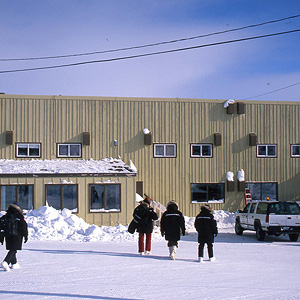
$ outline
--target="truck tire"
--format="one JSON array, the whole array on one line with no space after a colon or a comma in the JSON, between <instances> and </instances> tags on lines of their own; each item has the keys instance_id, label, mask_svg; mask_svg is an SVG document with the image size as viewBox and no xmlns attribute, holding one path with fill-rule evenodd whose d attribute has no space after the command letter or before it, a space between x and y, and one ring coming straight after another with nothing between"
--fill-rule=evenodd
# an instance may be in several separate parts
<instances>
[{"instance_id":1,"label":"truck tire","mask_svg":"<svg viewBox=\"0 0 300 300\"><path fill-rule=\"evenodd\" d=\"M237 220L235 224L235 231L236 235L242 235L243 233L243 228L241 226L240 222Z\"/></svg>"},{"instance_id":2,"label":"truck tire","mask_svg":"<svg viewBox=\"0 0 300 300\"><path fill-rule=\"evenodd\" d=\"M264 241L266 233L263 231L260 225L257 225L256 228L256 239L259 241Z\"/></svg>"},{"instance_id":3,"label":"truck tire","mask_svg":"<svg viewBox=\"0 0 300 300\"><path fill-rule=\"evenodd\" d=\"M295 242L298 240L299 234L295 233L293 234L289 234L289 237L290 241Z\"/></svg>"}]
</instances>

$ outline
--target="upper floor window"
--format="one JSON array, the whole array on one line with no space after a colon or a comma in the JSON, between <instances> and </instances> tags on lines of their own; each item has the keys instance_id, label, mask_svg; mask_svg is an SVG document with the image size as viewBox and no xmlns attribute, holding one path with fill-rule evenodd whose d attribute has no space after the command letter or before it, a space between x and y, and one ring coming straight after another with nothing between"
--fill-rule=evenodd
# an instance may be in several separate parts
<instances>
[{"instance_id":1,"label":"upper floor window","mask_svg":"<svg viewBox=\"0 0 300 300\"><path fill-rule=\"evenodd\" d=\"M154 157L176 157L176 144L154 144Z\"/></svg>"},{"instance_id":2,"label":"upper floor window","mask_svg":"<svg viewBox=\"0 0 300 300\"><path fill-rule=\"evenodd\" d=\"M257 157L277 157L277 145L273 145L267 144L269 145L257 145Z\"/></svg>"},{"instance_id":3,"label":"upper floor window","mask_svg":"<svg viewBox=\"0 0 300 300\"><path fill-rule=\"evenodd\" d=\"M191 157L212 157L212 144L191 144Z\"/></svg>"},{"instance_id":4,"label":"upper floor window","mask_svg":"<svg viewBox=\"0 0 300 300\"><path fill-rule=\"evenodd\" d=\"M81 157L81 144L57 144L57 156L60 157Z\"/></svg>"},{"instance_id":5,"label":"upper floor window","mask_svg":"<svg viewBox=\"0 0 300 300\"><path fill-rule=\"evenodd\" d=\"M300 157L300 146L299 144L297 145L291 145L291 157Z\"/></svg>"},{"instance_id":6,"label":"upper floor window","mask_svg":"<svg viewBox=\"0 0 300 300\"><path fill-rule=\"evenodd\" d=\"M32 143L17 143L16 145L17 157L40 157L40 150L41 146L40 144Z\"/></svg>"}]
</instances>

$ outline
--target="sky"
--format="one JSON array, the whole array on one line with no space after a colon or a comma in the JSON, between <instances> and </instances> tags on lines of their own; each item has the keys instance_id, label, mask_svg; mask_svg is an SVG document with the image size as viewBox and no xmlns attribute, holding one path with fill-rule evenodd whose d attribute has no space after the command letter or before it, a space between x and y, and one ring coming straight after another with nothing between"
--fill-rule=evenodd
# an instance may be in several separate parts
<instances>
[{"instance_id":1,"label":"sky","mask_svg":"<svg viewBox=\"0 0 300 300\"><path fill-rule=\"evenodd\" d=\"M219 32L294 16L300 14L300 0L294 0L162 0L42 0L0 0L0 92L7 94L131 97L186 98L252 100L300 101L300 60L298 48L300 44L300 31L271 37L202 47L204 45L300 29L300 16L279 22L221 34L134 49L89 55L51 59L18 61L4 61L4 59L46 57L97 52L166 42ZM70 64L89 61L89 63L80 65L40 70L3 73L5 71ZM127 59L123 58L190 47L193 49ZM104 62L91 63L90 62L108 60Z\"/></svg>"}]
</instances>

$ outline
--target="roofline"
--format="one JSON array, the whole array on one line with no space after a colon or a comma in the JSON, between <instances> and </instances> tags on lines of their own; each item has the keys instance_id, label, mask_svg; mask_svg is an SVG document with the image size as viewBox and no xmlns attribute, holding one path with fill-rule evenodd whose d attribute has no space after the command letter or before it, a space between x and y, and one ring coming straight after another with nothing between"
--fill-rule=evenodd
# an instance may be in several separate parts
<instances>
[{"instance_id":1,"label":"roofline","mask_svg":"<svg viewBox=\"0 0 300 300\"><path fill-rule=\"evenodd\" d=\"M136 177L138 173L61 173L57 174L57 173L52 174L48 173L3 173L5 174L0 174L0 178L6 178L11 177L15 178L19 177L23 178L28 177L79 177Z\"/></svg>"},{"instance_id":2,"label":"roofline","mask_svg":"<svg viewBox=\"0 0 300 300\"><path fill-rule=\"evenodd\" d=\"M211 99L189 98L167 98L145 97L115 97L107 96L109 97L99 96L73 96L63 95L65 96L59 95L28 95L6 94L0 94L0 99L12 98L17 99L40 100L79 100L102 101L128 101L149 102L153 101L160 102L168 101L177 102L192 102L223 103L229 99ZM257 100L243 100L233 99L237 102L242 102L252 104L278 104L285 105L289 104L300 105L300 100L290 101L279 101L273 100L275 101Z\"/></svg>"}]
</instances>

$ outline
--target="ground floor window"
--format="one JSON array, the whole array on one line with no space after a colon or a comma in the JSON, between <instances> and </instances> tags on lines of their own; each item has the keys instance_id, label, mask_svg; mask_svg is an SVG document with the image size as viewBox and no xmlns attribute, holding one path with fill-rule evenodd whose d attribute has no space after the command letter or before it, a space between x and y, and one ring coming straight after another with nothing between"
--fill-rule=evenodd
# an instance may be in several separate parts
<instances>
[{"instance_id":1,"label":"ground floor window","mask_svg":"<svg viewBox=\"0 0 300 300\"><path fill-rule=\"evenodd\" d=\"M27 210L33 209L33 185L1 185L0 191L1 195L1 210L7 210L9 205L12 203L16 202L22 209L26 211Z\"/></svg>"},{"instance_id":2,"label":"ground floor window","mask_svg":"<svg viewBox=\"0 0 300 300\"><path fill-rule=\"evenodd\" d=\"M120 211L121 205L121 185L119 184L91 184L90 187L90 212L97 212L116 211Z\"/></svg>"},{"instance_id":3,"label":"ground floor window","mask_svg":"<svg viewBox=\"0 0 300 300\"><path fill-rule=\"evenodd\" d=\"M58 210L61 210L65 208L70 210L73 212L78 212L78 185L76 184L47 184L46 187L46 201L48 205Z\"/></svg>"},{"instance_id":4,"label":"ground floor window","mask_svg":"<svg viewBox=\"0 0 300 300\"><path fill-rule=\"evenodd\" d=\"M270 200L277 200L278 183L274 182L269 182L261 183L257 182L253 183L248 182L247 184L246 182L246 187L250 189L252 200L266 200L268 197L269 199Z\"/></svg>"},{"instance_id":5,"label":"ground floor window","mask_svg":"<svg viewBox=\"0 0 300 300\"><path fill-rule=\"evenodd\" d=\"M225 183L192 183L191 186L191 197L192 203L207 202L209 202L224 203L225 195Z\"/></svg>"}]
</instances>

